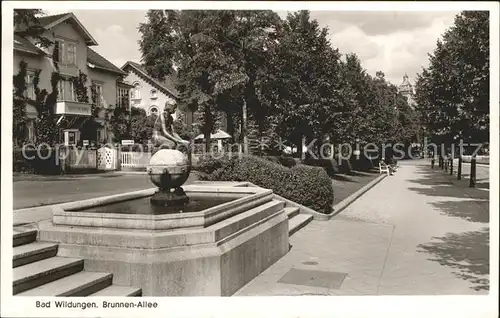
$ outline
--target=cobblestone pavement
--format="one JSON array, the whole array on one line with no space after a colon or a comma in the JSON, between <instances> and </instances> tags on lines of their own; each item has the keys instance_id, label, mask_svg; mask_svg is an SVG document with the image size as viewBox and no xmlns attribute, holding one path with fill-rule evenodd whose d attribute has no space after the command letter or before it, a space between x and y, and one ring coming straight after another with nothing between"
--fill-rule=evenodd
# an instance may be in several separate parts
<instances>
[{"instance_id":1,"label":"cobblestone pavement","mask_svg":"<svg viewBox=\"0 0 500 318\"><path fill-rule=\"evenodd\" d=\"M386 178L356 201L335 218L327 222L314 221L291 237L290 242L292 246L290 252L267 270L237 292L235 296L254 295L264 296L275 295L426 295L488 294L489 286L489 192L468 188L440 171L431 171L427 160L401 162L401 167L394 176Z\"/></svg>"}]
</instances>

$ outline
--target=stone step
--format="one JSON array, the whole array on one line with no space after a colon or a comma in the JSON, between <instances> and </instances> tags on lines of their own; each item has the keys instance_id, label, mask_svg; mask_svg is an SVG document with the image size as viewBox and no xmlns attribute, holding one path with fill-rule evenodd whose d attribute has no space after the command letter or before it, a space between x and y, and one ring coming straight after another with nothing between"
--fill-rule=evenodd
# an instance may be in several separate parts
<instances>
[{"instance_id":1,"label":"stone step","mask_svg":"<svg viewBox=\"0 0 500 318\"><path fill-rule=\"evenodd\" d=\"M13 232L13 247L15 247L26 244L36 241L37 235L37 231L36 229L24 230L20 230L14 229Z\"/></svg>"},{"instance_id":2,"label":"stone step","mask_svg":"<svg viewBox=\"0 0 500 318\"><path fill-rule=\"evenodd\" d=\"M28 290L16 295L19 296L44 296L51 297L64 296L73 297L86 296L111 286L113 274L107 273L82 271L77 273Z\"/></svg>"},{"instance_id":3,"label":"stone step","mask_svg":"<svg viewBox=\"0 0 500 318\"><path fill-rule=\"evenodd\" d=\"M17 267L38 261L52 257L57 255L57 251L58 245L53 243L47 243L34 242L14 247L13 250L13 268Z\"/></svg>"},{"instance_id":4,"label":"stone step","mask_svg":"<svg viewBox=\"0 0 500 318\"><path fill-rule=\"evenodd\" d=\"M115 285L111 285L88 296L93 297L91 296L100 297L138 297L142 296L142 289L140 288L125 286Z\"/></svg>"},{"instance_id":5,"label":"stone step","mask_svg":"<svg viewBox=\"0 0 500 318\"><path fill-rule=\"evenodd\" d=\"M299 208L295 207L285 207L284 209L289 219L293 218L294 217L300 213L300 212Z\"/></svg>"},{"instance_id":6,"label":"stone step","mask_svg":"<svg viewBox=\"0 0 500 318\"><path fill-rule=\"evenodd\" d=\"M312 215L302 214L298 214L290 219L289 222L289 233L290 237L292 235L299 230L304 227L310 222L312 221L313 217Z\"/></svg>"},{"instance_id":7,"label":"stone step","mask_svg":"<svg viewBox=\"0 0 500 318\"><path fill-rule=\"evenodd\" d=\"M13 291L14 295L22 292L42 285L76 273L83 270L84 261L82 259L59 257L55 256L55 257L48 258L40 261L17 267L13 269Z\"/></svg>"}]
</instances>

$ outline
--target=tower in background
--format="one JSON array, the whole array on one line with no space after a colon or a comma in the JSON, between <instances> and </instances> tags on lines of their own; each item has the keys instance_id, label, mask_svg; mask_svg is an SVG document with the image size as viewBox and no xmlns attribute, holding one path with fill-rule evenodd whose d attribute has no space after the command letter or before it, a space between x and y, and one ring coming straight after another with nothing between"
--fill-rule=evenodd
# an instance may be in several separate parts
<instances>
[{"instance_id":1,"label":"tower in background","mask_svg":"<svg viewBox=\"0 0 500 318\"><path fill-rule=\"evenodd\" d=\"M409 78L407 74L406 73L403 77L403 82L399 85L398 90L407 100L409 106L410 106L413 110L415 105L414 96L414 90L412 85L409 80Z\"/></svg>"}]
</instances>

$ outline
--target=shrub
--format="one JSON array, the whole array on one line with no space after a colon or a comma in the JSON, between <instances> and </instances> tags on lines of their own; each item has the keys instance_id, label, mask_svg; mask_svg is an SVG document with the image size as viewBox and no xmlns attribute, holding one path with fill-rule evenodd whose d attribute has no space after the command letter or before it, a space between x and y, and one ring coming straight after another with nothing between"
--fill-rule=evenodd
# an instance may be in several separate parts
<instances>
[{"instance_id":1,"label":"shrub","mask_svg":"<svg viewBox=\"0 0 500 318\"><path fill-rule=\"evenodd\" d=\"M281 156L269 156L263 157L266 159L270 161L284 166L289 168L294 166L297 164L296 163L295 159L291 156L283 155L279 155Z\"/></svg>"},{"instance_id":2,"label":"shrub","mask_svg":"<svg viewBox=\"0 0 500 318\"><path fill-rule=\"evenodd\" d=\"M200 180L219 181L247 181L264 188L271 189L278 195L308 207L321 213L330 213L332 207L334 195L333 190L332 181L322 168L299 165L289 168L266 159L253 156L233 157L225 156L221 158L217 158L205 156L200 159L196 168L200 173Z\"/></svg>"}]
</instances>

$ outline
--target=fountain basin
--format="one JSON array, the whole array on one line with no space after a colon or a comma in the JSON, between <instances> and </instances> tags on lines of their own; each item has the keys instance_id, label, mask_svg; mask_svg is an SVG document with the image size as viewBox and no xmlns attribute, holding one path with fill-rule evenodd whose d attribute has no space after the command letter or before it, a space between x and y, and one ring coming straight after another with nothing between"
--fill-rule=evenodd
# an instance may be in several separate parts
<instances>
[{"instance_id":1,"label":"fountain basin","mask_svg":"<svg viewBox=\"0 0 500 318\"><path fill-rule=\"evenodd\" d=\"M271 190L254 187L237 187L216 183L200 185L189 185L184 187L187 195L221 199L223 203L194 212L155 214L111 213L96 210L115 204L114 212L119 212L119 202L145 200L154 193L155 189L66 204L54 211L53 220L39 223L39 241L59 243L58 256L76 257L85 259L85 270L112 272L115 284L141 286L144 296L230 296L286 254L289 249L288 218L284 210L284 202L275 200Z\"/></svg>"},{"instance_id":2,"label":"fountain basin","mask_svg":"<svg viewBox=\"0 0 500 318\"><path fill-rule=\"evenodd\" d=\"M217 222L272 200L272 191L267 189L255 188L231 187L214 192L210 187L202 186L185 186L185 191L188 197L195 199L187 205L191 208L186 212L179 212L180 207L172 207L154 206L149 203L149 198L155 192L147 191L139 193L135 197L131 198L126 194L114 196L101 201L97 201L67 207L55 207L53 213L53 225L59 225L115 228L149 230L165 230L183 228L201 228L209 226Z\"/></svg>"}]
</instances>

